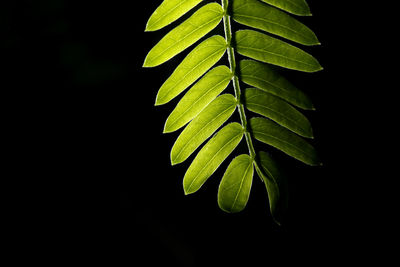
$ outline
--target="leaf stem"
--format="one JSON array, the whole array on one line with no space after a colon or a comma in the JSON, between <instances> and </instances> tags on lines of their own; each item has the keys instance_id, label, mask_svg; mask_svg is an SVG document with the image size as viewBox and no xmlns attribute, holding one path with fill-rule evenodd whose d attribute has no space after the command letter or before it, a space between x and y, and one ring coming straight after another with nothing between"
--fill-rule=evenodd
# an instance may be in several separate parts
<instances>
[{"instance_id":1,"label":"leaf stem","mask_svg":"<svg viewBox=\"0 0 400 267\"><path fill-rule=\"evenodd\" d=\"M232 42L232 33L230 19L230 15L228 11L229 0L222 0L222 6L224 10L223 23L224 24L225 38L227 42L227 51L230 68L233 74L233 86L236 98L238 102L237 106L240 117L241 123L245 131L245 137L250 156L253 160L255 168L263 183L266 178L264 174L259 167L257 163L256 157L256 153L253 145L252 140L251 134L248 129L246 116L244 106L241 100L241 91L238 77L236 73L236 65L235 54L234 49L231 44Z\"/></svg>"}]
</instances>

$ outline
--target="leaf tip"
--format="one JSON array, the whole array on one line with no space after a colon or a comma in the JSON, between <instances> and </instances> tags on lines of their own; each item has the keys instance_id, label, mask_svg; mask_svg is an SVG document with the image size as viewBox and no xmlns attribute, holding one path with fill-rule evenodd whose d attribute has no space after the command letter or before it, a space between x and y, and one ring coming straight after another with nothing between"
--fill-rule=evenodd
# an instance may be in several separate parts
<instances>
[{"instance_id":1,"label":"leaf tip","mask_svg":"<svg viewBox=\"0 0 400 267\"><path fill-rule=\"evenodd\" d=\"M147 32L152 32L158 30L156 28L152 27L151 22L150 24L150 20L149 19L148 23L147 23L144 31Z\"/></svg>"},{"instance_id":2,"label":"leaf tip","mask_svg":"<svg viewBox=\"0 0 400 267\"><path fill-rule=\"evenodd\" d=\"M314 139L314 135L313 130L311 127L311 126L308 128L307 129L304 135L303 135L305 138Z\"/></svg>"},{"instance_id":3,"label":"leaf tip","mask_svg":"<svg viewBox=\"0 0 400 267\"><path fill-rule=\"evenodd\" d=\"M149 62L148 57L146 57L142 66L144 68L152 67L152 66Z\"/></svg>"},{"instance_id":4,"label":"leaf tip","mask_svg":"<svg viewBox=\"0 0 400 267\"><path fill-rule=\"evenodd\" d=\"M221 210L227 213L235 213L232 211L232 207L226 204L223 200L223 197L222 199L219 191L218 193L218 205Z\"/></svg>"},{"instance_id":5,"label":"leaf tip","mask_svg":"<svg viewBox=\"0 0 400 267\"><path fill-rule=\"evenodd\" d=\"M232 211L225 208L222 204L218 203L219 204L219 208L223 211L227 213L232 213Z\"/></svg>"},{"instance_id":6,"label":"leaf tip","mask_svg":"<svg viewBox=\"0 0 400 267\"><path fill-rule=\"evenodd\" d=\"M174 166L183 162L185 160L183 160L176 155L175 151L175 147L173 147L171 151L170 157L171 165L172 166Z\"/></svg>"},{"instance_id":7,"label":"leaf tip","mask_svg":"<svg viewBox=\"0 0 400 267\"><path fill-rule=\"evenodd\" d=\"M318 63L315 68L308 72L314 73L317 72L324 70L324 68Z\"/></svg>"},{"instance_id":8,"label":"leaf tip","mask_svg":"<svg viewBox=\"0 0 400 267\"><path fill-rule=\"evenodd\" d=\"M159 106L164 104L167 102L160 100L159 94L158 96L157 94L156 100L154 104L154 106Z\"/></svg>"},{"instance_id":9,"label":"leaf tip","mask_svg":"<svg viewBox=\"0 0 400 267\"><path fill-rule=\"evenodd\" d=\"M163 134L169 133L173 131L170 129L168 129L170 128L165 125L163 130Z\"/></svg>"},{"instance_id":10,"label":"leaf tip","mask_svg":"<svg viewBox=\"0 0 400 267\"><path fill-rule=\"evenodd\" d=\"M196 191L190 190L190 186L189 188L184 185L183 190L184 188L184 193L185 195L189 195L195 192Z\"/></svg>"},{"instance_id":11,"label":"leaf tip","mask_svg":"<svg viewBox=\"0 0 400 267\"><path fill-rule=\"evenodd\" d=\"M176 131L178 129L173 121L171 123L171 119L170 119L172 114L170 114L170 115L165 122L163 130L163 133L170 133ZM157 104L158 103L154 104L157 105Z\"/></svg>"},{"instance_id":12,"label":"leaf tip","mask_svg":"<svg viewBox=\"0 0 400 267\"><path fill-rule=\"evenodd\" d=\"M177 165L178 163L175 158L172 154L172 152L170 158L171 166Z\"/></svg>"},{"instance_id":13,"label":"leaf tip","mask_svg":"<svg viewBox=\"0 0 400 267\"><path fill-rule=\"evenodd\" d=\"M155 67L161 64L154 56L154 52L153 51L155 50L150 50L147 55L144 61L143 66L144 67Z\"/></svg>"}]
</instances>

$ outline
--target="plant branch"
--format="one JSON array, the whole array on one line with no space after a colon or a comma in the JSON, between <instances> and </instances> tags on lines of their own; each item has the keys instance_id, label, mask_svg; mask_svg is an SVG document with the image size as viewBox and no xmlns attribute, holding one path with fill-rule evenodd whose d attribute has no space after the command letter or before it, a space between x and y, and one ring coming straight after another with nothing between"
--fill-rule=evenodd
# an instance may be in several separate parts
<instances>
[{"instance_id":1,"label":"plant branch","mask_svg":"<svg viewBox=\"0 0 400 267\"><path fill-rule=\"evenodd\" d=\"M232 34L230 18L229 9L229 0L222 0L222 6L224 10L223 23L224 24L225 38L228 44L227 51L230 68L233 74L233 86L236 98L238 102L237 106L240 117L241 123L245 131L245 137L250 157L252 158L257 172L263 182L267 178L258 166L256 158L256 153L252 141L251 133L249 132L248 127L244 106L241 100L241 91L240 86L239 79L236 72L236 64L234 48L232 46Z\"/></svg>"}]
</instances>

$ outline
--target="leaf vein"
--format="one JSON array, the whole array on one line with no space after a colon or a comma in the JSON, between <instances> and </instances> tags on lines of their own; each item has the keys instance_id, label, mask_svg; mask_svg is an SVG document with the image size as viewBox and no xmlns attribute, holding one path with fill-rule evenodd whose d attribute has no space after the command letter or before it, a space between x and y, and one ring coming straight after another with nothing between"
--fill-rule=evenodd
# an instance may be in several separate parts
<instances>
[{"instance_id":1,"label":"leaf vein","mask_svg":"<svg viewBox=\"0 0 400 267\"><path fill-rule=\"evenodd\" d=\"M242 189L245 178L247 174L250 169L251 166L252 168L252 164L248 164L250 165L247 167L245 172L241 180L238 192L235 197L234 201L231 207L231 209L232 211L235 205L236 205L237 199Z\"/></svg>"}]
</instances>

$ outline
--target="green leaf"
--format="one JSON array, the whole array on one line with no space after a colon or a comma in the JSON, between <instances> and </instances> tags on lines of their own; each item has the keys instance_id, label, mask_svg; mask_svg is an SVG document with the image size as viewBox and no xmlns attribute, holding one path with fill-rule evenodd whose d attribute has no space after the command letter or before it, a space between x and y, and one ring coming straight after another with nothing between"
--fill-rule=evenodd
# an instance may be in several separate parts
<instances>
[{"instance_id":1,"label":"green leaf","mask_svg":"<svg viewBox=\"0 0 400 267\"><path fill-rule=\"evenodd\" d=\"M288 14L268 5L264 4L257 0L235 0L233 3L233 19L238 22L248 26L256 28L288 39L305 45L315 45L320 44L315 34L306 26Z\"/></svg>"},{"instance_id":2,"label":"green leaf","mask_svg":"<svg viewBox=\"0 0 400 267\"><path fill-rule=\"evenodd\" d=\"M307 118L301 113L289 104L281 99L274 96L259 89L250 88L245 90L245 105L247 109L271 119L281 125L304 137L313 138L313 135L311 125Z\"/></svg>"},{"instance_id":3,"label":"green leaf","mask_svg":"<svg viewBox=\"0 0 400 267\"><path fill-rule=\"evenodd\" d=\"M314 109L311 101L302 91L298 89L294 86L277 72L275 71L273 67L263 63L251 60L243 60L239 62L240 73L240 77L243 82L281 98L296 106L307 110Z\"/></svg>"},{"instance_id":4,"label":"green leaf","mask_svg":"<svg viewBox=\"0 0 400 267\"><path fill-rule=\"evenodd\" d=\"M244 132L243 128L240 124L235 122L227 125L218 132L200 151L188 169L183 180L183 185L185 194L190 194L196 192L215 171L226 158L234 150L241 140Z\"/></svg>"},{"instance_id":5,"label":"green leaf","mask_svg":"<svg viewBox=\"0 0 400 267\"><path fill-rule=\"evenodd\" d=\"M188 54L171 75L164 83L159 90L156 99L156 105L159 105L167 103L178 95L193 83L215 64L222 57L226 50L226 42L224 38L218 35L216 35L207 39L201 43Z\"/></svg>"},{"instance_id":6,"label":"green leaf","mask_svg":"<svg viewBox=\"0 0 400 267\"><path fill-rule=\"evenodd\" d=\"M262 1L269 4L277 7L290 13L301 16L311 16L311 13L308 5L307 4L305 0L260 0Z\"/></svg>"},{"instance_id":7,"label":"green leaf","mask_svg":"<svg viewBox=\"0 0 400 267\"><path fill-rule=\"evenodd\" d=\"M272 121L264 118L251 118L250 121L250 126L253 136L258 140L274 147L299 160L305 163L313 166L317 165L321 165L321 163L314 148L308 143L303 139L292 132L278 125Z\"/></svg>"},{"instance_id":8,"label":"green leaf","mask_svg":"<svg viewBox=\"0 0 400 267\"><path fill-rule=\"evenodd\" d=\"M295 70L307 72L314 72L322 70L322 68L319 63L314 57L300 49L287 43L259 32L251 30L242 30L236 32L235 37L237 49L238 53L263 62L268 63L282 67Z\"/></svg>"},{"instance_id":9,"label":"green leaf","mask_svg":"<svg viewBox=\"0 0 400 267\"><path fill-rule=\"evenodd\" d=\"M275 161L265 152L262 151L258 153L262 170L266 175L262 175L263 180L268 194L269 202L271 213L275 221L279 224L282 222L283 216L287 209L288 205L288 187L287 182L285 178L281 173Z\"/></svg>"},{"instance_id":10,"label":"green leaf","mask_svg":"<svg viewBox=\"0 0 400 267\"><path fill-rule=\"evenodd\" d=\"M211 3L204 6L197 11L190 17L181 24L172 30L152 48L146 57L144 62L143 67L153 67L162 64L181 52L193 44L217 26L221 20L223 15L223 9L218 3Z\"/></svg>"},{"instance_id":11,"label":"green leaf","mask_svg":"<svg viewBox=\"0 0 400 267\"><path fill-rule=\"evenodd\" d=\"M222 65L215 68L206 73L204 77L199 80L183 97L167 119L164 129L164 133L176 131L191 120L205 107L228 86L233 75L228 67Z\"/></svg>"},{"instance_id":12,"label":"green leaf","mask_svg":"<svg viewBox=\"0 0 400 267\"><path fill-rule=\"evenodd\" d=\"M171 162L173 166L184 161L230 117L235 110L237 102L234 96L230 94L226 94L218 97L213 101L192 121L188 125L182 132L176 141L171 151Z\"/></svg>"},{"instance_id":13,"label":"green leaf","mask_svg":"<svg viewBox=\"0 0 400 267\"><path fill-rule=\"evenodd\" d=\"M155 31L160 29L166 26L175 21L185 14L203 0L164 0L158 8L154 12L149 19L147 23L145 31Z\"/></svg>"},{"instance_id":14,"label":"green leaf","mask_svg":"<svg viewBox=\"0 0 400 267\"><path fill-rule=\"evenodd\" d=\"M252 184L253 175L254 171L253 164L253 159L248 155L243 154L239 156L232 160L225 173L223 177L219 186L218 197L218 204L221 209L227 212L234 213L239 212L244 209L248 201Z\"/></svg>"}]
</instances>

